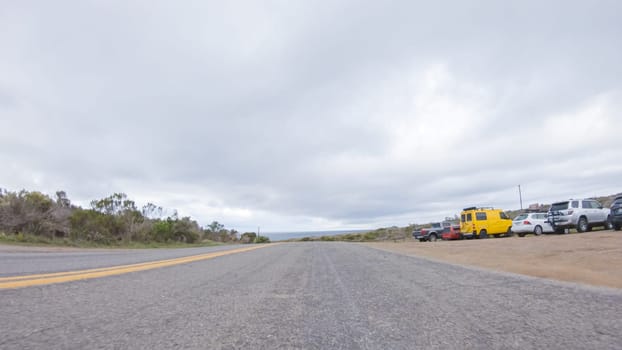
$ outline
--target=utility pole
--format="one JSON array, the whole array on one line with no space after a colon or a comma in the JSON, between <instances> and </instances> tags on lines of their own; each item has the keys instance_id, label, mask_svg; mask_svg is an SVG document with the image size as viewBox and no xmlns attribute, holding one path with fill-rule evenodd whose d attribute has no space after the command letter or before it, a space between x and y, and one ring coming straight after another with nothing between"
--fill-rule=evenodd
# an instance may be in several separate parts
<instances>
[{"instance_id":1,"label":"utility pole","mask_svg":"<svg viewBox=\"0 0 622 350\"><path fill-rule=\"evenodd\" d=\"M257 243L258 238L259 240L260 232L260 226L258 226L257 230L257 234L255 238L255 242L253 243Z\"/></svg>"},{"instance_id":2,"label":"utility pole","mask_svg":"<svg viewBox=\"0 0 622 350\"><path fill-rule=\"evenodd\" d=\"M519 183L518 188L519 193L520 207L521 211L523 210L522 195L521 190L521 186Z\"/></svg>"}]
</instances>

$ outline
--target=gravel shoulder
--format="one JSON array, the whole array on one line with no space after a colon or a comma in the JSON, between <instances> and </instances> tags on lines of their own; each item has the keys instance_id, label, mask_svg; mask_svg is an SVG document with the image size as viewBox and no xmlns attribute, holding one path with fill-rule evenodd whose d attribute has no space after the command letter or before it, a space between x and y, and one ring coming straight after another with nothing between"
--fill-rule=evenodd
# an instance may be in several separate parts
<instances>
[{"instance_id":1,"label":"gravel shoulder","mask_svg":"<svg viewBox=\"0 0 622 350\"><path fill-rule=\"evenodd\" d=\"M538 237L531 235L525 237L493 238L485 240L475 240L424 242L417 241L365 243L371 247L413 256L425 257L462 265L468 265L538 277L605 287L622 288L622 233L613 231L600 231L580 234L558 235L545 235Z\"/></svg>"}]
</instances>

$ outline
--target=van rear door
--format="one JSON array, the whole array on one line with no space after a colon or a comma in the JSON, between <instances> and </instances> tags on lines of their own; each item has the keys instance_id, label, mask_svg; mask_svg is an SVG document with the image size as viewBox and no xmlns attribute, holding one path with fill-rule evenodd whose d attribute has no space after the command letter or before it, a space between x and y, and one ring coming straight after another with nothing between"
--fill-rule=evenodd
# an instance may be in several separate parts
<instances>
[{"instance_id":1,"label":"van rear door","mask_svg":"<svg viewBox=\"0 0 622 350\"><path fill-rule=\"evenodd\" d=\"M461 222L460 229L463 234L467 234L468 235L472 234L473 228L473 221L472 212L463 212L461 215Z\"/></svg>"}]
</instances>

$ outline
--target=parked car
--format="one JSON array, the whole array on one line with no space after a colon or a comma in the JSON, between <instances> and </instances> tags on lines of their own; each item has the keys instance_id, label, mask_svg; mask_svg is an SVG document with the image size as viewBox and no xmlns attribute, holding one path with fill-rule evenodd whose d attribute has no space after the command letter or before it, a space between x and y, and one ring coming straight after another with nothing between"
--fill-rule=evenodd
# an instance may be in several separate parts
<instances>
[{"instance_id":1,"label":"parked car","mask_svg":"<svg viewBox=\"0 0 622 350\"><path fill-rule=\"evenodd\" d=\"M461 222L460 229L464 238L488 238L489 235L496 236L511 235L512 220L500 209L491 208L487 208L467 207L469 208L464 208L461 214Z\"/></svg>"},{"instance_id":2,"label":"parked car","mask_svg":"<svg viewBox=\"0 0 622 350\"><path fill-rule=\"evenodd\" d=\"M413 237L418 240L422 242L427 241L435 241L441 238L442 234L450 229L452 225L450 222L440 222L432 223L430 227L426 228L421 228L423 229L413 231Z\"/></svg>"},{"instance_id":3,"label":"parked car","mask_svg":"<svg viewBox=\"0 0 622 350\"><path fill-rule=\"evenodd\" d=\"M622 195L620 195L615 198L610 208L610 219L612 227L616 230L620 230L622 227Z\"/></svg>"},{"instance_id":4,"label":"parked car","mask_svg":"<svg viewBox=\"0 0 622 350\"><path fill-rule=\"evenodd\" d=\"M448 229L443 232L441 238L444 240L458 240L463 239L462 233L461 233L460 229L460 225L451 225Z\"/></svg>"},{"instance_id":5,"label":"parked car","mask_svg":"<svg viewBox=\"0 0 622 350\"><path fill-rule=\"evenodd\" d=\"M513 220L512 227L512 232L516 233L519 237L523 237L527 234L532 233L536 235L540 235L544 233L551 233L555 231L548 221L547 217L547 213L525 213L519 215Z\"/></svg>"},{"instance_id":6,"label":"parked car","mask_svg":"<svg viewBox=\"0 0 622 350\"><path fill-rule=\"evenodd\" d=\"M593 227L603 227L606 229L612 229L612 224L609 208L604 208L598 201L591 199L584 199L580 200L570 199L570 200L553 203L550 208L547 214L548 220L553 227L556 233L564 233L566 229L576 228L577 232L584 232L591 231Z\"/></svg>"}]
</instances>

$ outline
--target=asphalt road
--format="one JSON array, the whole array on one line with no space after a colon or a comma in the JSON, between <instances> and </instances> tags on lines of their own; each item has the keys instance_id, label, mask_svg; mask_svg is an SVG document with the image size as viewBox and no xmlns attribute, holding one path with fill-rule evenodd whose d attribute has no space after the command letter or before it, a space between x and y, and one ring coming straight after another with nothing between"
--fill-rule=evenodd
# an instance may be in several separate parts
<instances>
[{"instance_id":1,"label":"asphalt road","mask_svg":"<svg viewBox=\"0 0 622 350\"><path fill-rule=\"evenodd\" d=\"M222 246L173 249L93 249L34 247L25 247L6 245L0 245L0 277L57 272L70 270L100 268L115 265L122 265L139 263L157 260L168 259L238 248L234 246Z\"/></svg>"},{"instance_id":2,"label":"asphalt road","mask_svg":"<svg viewBox=\"0 0 622 350\"><path fill-rule=\"evenodd\" d=\"M583 286L449 265L377 250L362 245L343 243L307 242L269 246L265 248L186 264L96 279L17 289L0 290L0 349L415 349L622 349L622 291ZM106 263L116 264L114 253ZM69 254L67 263L75 267ZM0 259L0 272L5 267Z\"/></svg>"}]
</instances>

